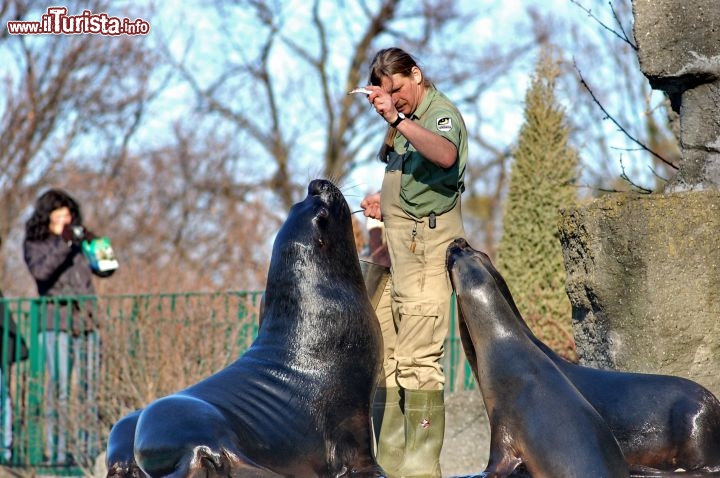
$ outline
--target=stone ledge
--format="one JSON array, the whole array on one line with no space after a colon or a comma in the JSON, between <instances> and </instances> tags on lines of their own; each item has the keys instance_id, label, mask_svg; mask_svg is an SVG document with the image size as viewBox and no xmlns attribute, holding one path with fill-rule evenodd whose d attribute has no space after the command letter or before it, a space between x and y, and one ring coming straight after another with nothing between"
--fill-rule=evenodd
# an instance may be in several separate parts
<instances>
[{"instance_id":1,"label":"stone ledge","mask_svg":"<svg viewBox=\"0 0 720 478\"><path fill-rule=\"evenodd\" d=\"M567 275L566 289L573 307L573 327L581 364L600 368L676 375L696 380L720 397L720 297L720 191L709 190L647 196L615 194L598 199L585 207L562 212L559 226Z\"/></svg>"}]
</instances>

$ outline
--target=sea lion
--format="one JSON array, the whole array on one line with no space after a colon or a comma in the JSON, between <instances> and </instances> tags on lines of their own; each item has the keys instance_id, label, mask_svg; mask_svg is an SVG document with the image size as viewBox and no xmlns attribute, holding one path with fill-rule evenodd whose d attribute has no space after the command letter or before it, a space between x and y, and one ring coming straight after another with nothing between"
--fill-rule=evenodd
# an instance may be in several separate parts
<instances>
[{"instance_id":1,"label":"sea lion","mask_svg":"<svg viewBox=\"0 0 720 478\"><path fill-rule=\"evenodd\" d=\"M312 180L306 198L292 207L274 242L265 293L262 319L257 338L242 356L223 370L181 391L153 402L140 413L135 434L134 456L141 470L151 477L226 476L369 477L383 474L371 453L369 405L382 360L380 329L364 285L352 232L350 210L341 192L328 180Z\"/></svg>"},{"instance_id":2,"label":"sea lion","mask_svg":"<svg viewBox=\"0 0 720 478\"><path fill-rule=\"evenodd\" d=\"M532 478L614 478L629 477L629 471L617 441L603 419L552 361L531 341L518 321L511 318L513 311L477 252L463 239L457 239L449 245L447 252L447 267L457 299L461 339L473 371L479 384L488 415L491 432L490 454L485 476L489 478L510 476L521 463Z\"/></svg>"},{"instance_id":3,"label":"sea lion","mask_svg":"<svg viewBox=\"0 0 720 478\"><path fill-rule=\"evenodd\" d=\"M641 473L644 467L660 470L672 471L680 468L687 471L707 472L720 472L720 402L710 391L693 381L681 377L655 374L635 373L596 369L575 364L559 356L535 336L522 317L504 279L484 253L477 252L478 259L493 277L498 288L512 309L500 318L504 321L515 320L520 324L526 336L550 358L600 414L613 432L631 469Z\"/></svg>"},{"instance_id":4,"label":"sea lion","mask_svg":"<svg viewBox=\"0 0 720 478\"><path fill-rule=\"evenodd\" d=\"M105 461L107 468L107 478L142 478L143 476L134 459L134 438L137 421L142 410L136 410L123 417L114 424L110 431L107 442Z\"/></svg>"}]
</instances>

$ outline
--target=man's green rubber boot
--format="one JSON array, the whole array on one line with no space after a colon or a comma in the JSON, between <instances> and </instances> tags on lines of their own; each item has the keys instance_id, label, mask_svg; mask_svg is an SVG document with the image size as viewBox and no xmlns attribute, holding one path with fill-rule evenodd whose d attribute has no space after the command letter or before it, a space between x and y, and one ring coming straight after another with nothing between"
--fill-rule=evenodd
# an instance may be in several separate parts
<instances>
[{"instance_id":1,"label":"man's green rubber boot","mask_svg":"<svg viewBox=\"0 0 720 478\"><path fill-rule=\"evenodd\" d=\"M445 423L444 390L414 390L404 389L405 446L404 458L400 470L399 478L441 478L440 457L444 437Z\"/></svg>"},{"instance_id":2,"label":"man's green rubber boot","mask_svg":"<svg viewBox=\"0 0 720 478\"><path fill-rule=\"evenodd\" d=\"M386 473L388 478L399 478L399 468L403 461L405 445L405 421L402 406L401 388L397 387L379 387L376 391L372 406L372 421L375 444L376 460Z\"/></svg>"}]
</instances>

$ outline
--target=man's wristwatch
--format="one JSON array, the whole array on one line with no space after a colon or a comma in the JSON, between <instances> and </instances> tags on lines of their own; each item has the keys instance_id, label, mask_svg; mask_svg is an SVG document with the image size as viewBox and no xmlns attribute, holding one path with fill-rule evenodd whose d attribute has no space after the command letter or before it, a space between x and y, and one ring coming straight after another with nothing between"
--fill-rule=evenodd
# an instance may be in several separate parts
<instances>
[{"instance_id":1,"label":"man's wristwatch","mask_svg":"<svg viewBox=\"0 0 720 478\"><path fill-rule=\"evenodd\" d=\"M395 128L405 119L405 115L399 111L397 119L392 123L391 124L392 127Z\"/></svg>"}]
</instances>

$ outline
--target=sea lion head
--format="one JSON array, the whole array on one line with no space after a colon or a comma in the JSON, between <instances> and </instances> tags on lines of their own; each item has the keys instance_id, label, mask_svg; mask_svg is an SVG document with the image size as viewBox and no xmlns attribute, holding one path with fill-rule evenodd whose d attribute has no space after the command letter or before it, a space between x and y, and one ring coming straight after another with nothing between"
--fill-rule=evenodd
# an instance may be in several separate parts
<instances>
[{"instance_id":1,"label":"sea lion head","mask_svg":"<svg viewBox=\"0 0 720 478\"><path fill-rule=\"evenodd\" d=\"M293 301L311 297L324 307L339 300L347 305L350 297L367 299L353 233L350 210L344 197L338 188L328 180L316 179L309 183L306 198L291 207L288 217L279 231L274 242L265 295L265 307L269 309L283 301Z\"/></svg>"},{"instance_id":2,"label":"sea lion head","mask_svg":"<svg viewBox=\"0 0 720 478\"><path fill-rule=\"evenodd\" d=\"M494 276L488 268L494 269L490 263L489 257L483 252L473 249L464 238L457 238L448 246L446 256L446 264L453 287L458 296L469 294L472 289L493 286L495 285Z\"/></svg>"},{"instance_id":3,"label":"sea lion head","mask_svg":"<svg viewBox=\"0 0 720 478\"><path fill-rule=\"evenodd\" d=\"M495 267L487 254L470 246L466 239L457 237L448 247L446 255L446 264L453 287L457 295L469 292L468 288L481 287L497 288L515 315L522 324L526 325L518 309L507 284L503 277Z\"/></svg>"},{"instance_id":4,"label":"sea lion head","mask_svg":"<svg viewBox=\"0 0 720 478\"><path fill-rule=\"evenodd\" d=\"M448 246L446 254L446 265L457 300L460 338L466 355L476 376L478 372L476 365L478 350L483 350L484 346L480 343L492 336L510 338L523 321L505 319L513 317L517 311L512 300L508 301L503 292L504 283L485 252L472 248L464 238L457 238ZM497 282L499 276L502 284Z\"/></svg>"}]
</instances>

